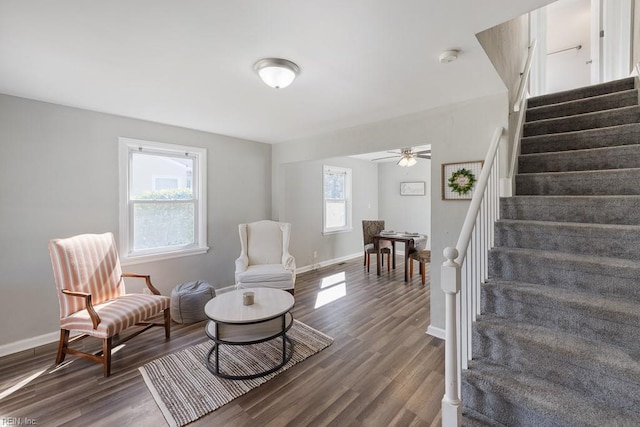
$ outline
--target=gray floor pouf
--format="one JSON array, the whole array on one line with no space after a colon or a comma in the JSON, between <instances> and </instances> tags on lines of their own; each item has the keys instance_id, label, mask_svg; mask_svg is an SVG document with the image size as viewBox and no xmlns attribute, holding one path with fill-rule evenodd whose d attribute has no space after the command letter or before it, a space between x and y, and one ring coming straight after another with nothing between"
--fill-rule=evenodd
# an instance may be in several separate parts
<instances>
[{"instance_id":1,"label":"gray floor pouf","mask_svg":"<svg viewBox=\"0 0 640 427\"><path fill-rule=\"evenodd\" d=\"M172 290L171 299L170 312L173 320L178 323L195 323L207 319L204 311L204 307L209 300L215 297L215 290L209 283L202 281L194 281L192 282L184 283L177 286Z\"/></svg>"}]
</instances>

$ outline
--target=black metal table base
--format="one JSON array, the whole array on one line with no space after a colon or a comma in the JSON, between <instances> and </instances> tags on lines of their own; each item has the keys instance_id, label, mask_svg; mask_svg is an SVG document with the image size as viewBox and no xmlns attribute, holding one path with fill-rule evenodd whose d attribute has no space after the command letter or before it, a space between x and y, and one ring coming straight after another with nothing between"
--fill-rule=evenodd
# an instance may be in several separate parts
<instances>
[{"instance_id":1,"label":"black metal table base","mask_svg":"<svg viewBox=\"0 0 640 427\"><path fill-rule=\"evenodd\" d=\"M264 376L277 371L286 365L290 360L293 355L294 345L292 341L284 334L283 355L282 361L276 366L261 372L244 375L233 375L220 372L219 365L219 347L221 343L214 342L213 346L209 351L207 355L206 365L208 370L215 375L222 378L234 380L248 380ZM227 344L230 345L252 345L244 343L242 344ZM214 355L213 360L212 359L212 355Z\"/></svg>"},{"instance_id":2,"label":"black metal table base","mask_svg":"<svg viewBox=\"0 0 640 427\"><path fill-rule=\"evenodd\" d=\"M207 369L213 374L222 378L236 380L246 380L261 377L277 371L283 367L290 360L293 355L294 349L294 344L286 334L293 324L293 318L289 313L283 313L280 317L282 321L281 326L281 331L273 335L265 337L252 341L235 342L222 340L218 338L219 335L217 323L212 323L215 328L215 333L209 333L208 328L204 328L209 338L213 340L214 344L207 354L206 363ZM239 346L253 345L282 337L282 361L276 366L260 372L243 375L237 375L227 374L220 371L220 356L219 351L220 345ZM247 323L244 325L262 323L271 319L269 319ZM287 326L287 314L291 317L291 321ZM212 355L214 356L212 362Z\"/></svg>"}]
</instances>

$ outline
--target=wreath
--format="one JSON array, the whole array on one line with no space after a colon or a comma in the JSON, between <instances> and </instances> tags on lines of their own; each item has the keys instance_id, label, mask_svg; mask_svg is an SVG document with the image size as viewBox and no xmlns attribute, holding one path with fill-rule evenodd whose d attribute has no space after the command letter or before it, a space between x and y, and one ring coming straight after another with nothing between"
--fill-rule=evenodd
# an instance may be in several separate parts
<instances>
[{"instance_id":1,"label":"wreath","mask_svg":"<svg viewBox=\"0 0 640 427\"><path fill-rule=\"evenodd\" d=\"M476 179L475 175L467 169L462 168L451 174L448 180L448 185L452 191L461 195L465 195L472 189Z\"/></svg>"}]
</instances>

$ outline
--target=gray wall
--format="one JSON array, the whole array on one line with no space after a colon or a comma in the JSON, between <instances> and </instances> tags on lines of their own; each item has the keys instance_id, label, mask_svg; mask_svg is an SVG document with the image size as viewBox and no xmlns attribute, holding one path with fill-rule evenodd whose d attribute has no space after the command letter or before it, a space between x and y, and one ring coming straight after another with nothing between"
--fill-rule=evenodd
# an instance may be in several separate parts
<instances>
[{"instance_id":1,"label":"gray wall","mask_svg":"<svg viewBox=\"0 0 640 427\"><path fill-rule=\"evenodd\" d=\"M469 202L465 201L441 201L441 164L477 160L483 160L494 130L499 126L507 127L508 100L506 92L405 116L304 139L274 145L272 153L273 171L273 199L272 206L274 218L286 218L286 189L285 180L287 164L302 161L306 161L427 144L432 145L431 176L429 180L431 199L431 235L432 261L430 302L431 306L431 326L444 329L444 295L440 287L440 266L444 260L442 252L446 246L455 246ZM309 253L313 251L312 247L299 247L299 253Z\"/></svg>"},{"instance_id":2,"label":"gray wall","mask_svg":"<svg viewBox=\"0 0 640 427\"><path fill-rule=\"evenodd\" d=\"M385 219L387 228L393 227L398 230L415 231L430 235L430 160L419 160L416 166L408 168L397 167L396 162L378 163L346 157L339 157L312 161L296 162L284 164L281 169L284 176L283 201L280 219L292 223L292 232L290 250L295 257L298 268L312 266L320 262L338 259L361 253L363 244L361 223L362 219ZM350 232L322 235L322 177L323 165L352 168L353 213L353 230ZM423 181L427 183L427 194L423 196L399 196L399 186L402 181ZM314 259L314 251L318 255Z\"/></svg>"},{"instance_id":3,"label":"gray wall","mask_svg":"<svg viewBox=\"0 0 640 427\"><path fill-rule=\"evenodd\" d=\"M13 97L0 94L0 138L2 149L0 160L0 322L3 326L0 335L0 345L57 331L59 314L47 243L51 238L66 237L81 233L113 232L118 237L118 137L124 136L134 138L208 148L208 243L211 248L207 254L129 266L126 270L151 274L154 285L167 296L176 284L195 279L207 280L217 287L232 285L234 280L234 261L240 250L237 223L271 217L271 145L255 142ZM232 159L242 159L242 166L237 165Z\"/></svg>"},{"instance_id":4,"label":"gray wall","mask_svg":"<svg viewBox=\"0 0 640 427\"><path fill-rule=\"evenodd\" d=\"M283 166L284 182L284 201L281 220L292 223L292 231L290 245L290 252L296 259L296 265L300 267L311 266L319 262L345 257L362 252L363 248L362 227L362 219L378 219L378 165L371 162L345 157L320 160L290 163ZM323 219L323 165L352 168L352 192L353 196L352 221L353 231L322 235ZM313 252L317 252L317 258L313 258Z\"/></svg>"},{"instance_id":5,"label":"gray wall","mask_svg":"<svg viewBox=\"0 0 640 427\"><path fill-rule=\"evenodd\" d=\"M417 232L430 236L426 244L430 245L431 223L431 160L423 159L418 159L418 163L411 167L400 167L394 162L379 163L379 206L380 218L385 220L385 228L400 231ZM426 194L422 196L400 196L400 182L422 181L426 183Z\"/></svg>"}]
</instances>

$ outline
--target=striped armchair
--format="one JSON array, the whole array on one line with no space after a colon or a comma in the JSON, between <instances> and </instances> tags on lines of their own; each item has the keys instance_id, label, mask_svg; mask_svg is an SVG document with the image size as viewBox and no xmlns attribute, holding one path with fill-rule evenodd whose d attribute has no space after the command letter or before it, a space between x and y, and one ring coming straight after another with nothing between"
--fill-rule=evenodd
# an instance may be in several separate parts
<instances>
[{"instance_id":1,"label":"striped armchair","mask_svg":"<svg viewBox=\"0 0 640 427\"><path fill-rule=\"evenodd\" d=\"M170 339L170 298L162 295L151 283L149 276L122 272L112 232L98 235L86 234L64 239L54 239L49 242L49 248L60 307L60 336L56 364L63 363L66 354L73 354L102 364L104 377L110 376L112 341L113 337L128 328L137 325L144 327L118 342L118 345L154 326L164 326L166 339ZM102 351L94 355L69 348L69 331L77 331L82 334L72 339L74 341L90 336L103 339ZM126 294L124 277L144 279L151 294ZM164 317L164 323L150 323L145 321L162 313Z\"/></svg>"}]
</instances>

